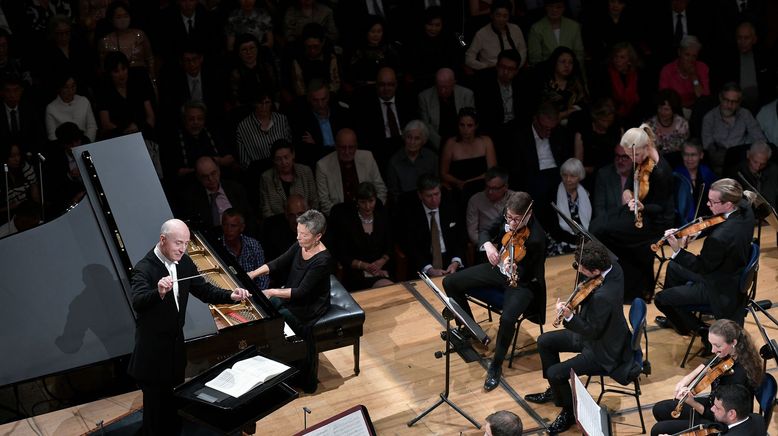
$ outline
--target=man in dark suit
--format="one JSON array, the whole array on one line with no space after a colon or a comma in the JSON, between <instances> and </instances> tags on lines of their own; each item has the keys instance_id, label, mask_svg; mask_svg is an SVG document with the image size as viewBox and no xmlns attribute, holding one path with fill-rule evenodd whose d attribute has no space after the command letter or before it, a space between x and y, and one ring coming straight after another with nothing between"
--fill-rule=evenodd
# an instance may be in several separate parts
<instances>
[{"instance_id":1,"label":"man in dark suit","mask_svg":"<svg viewBox=\"0 0 778 436\"><path fill-rule=\"evenodd\" d=\"M632 182L632 178L633 164L630 156L626 153L621 145L617 144L614 151L614 159L613 163L607 165L596 171L595 188L593 192L593 212L594 216L589 228L596 227L596 222L607 222L607 218L609 211L619 208L623 205L623 192L627 184Z\"/></svg>"},{"instance_id":2,"label":"man in dark suit","mask_svg":"<svg viewBox=\"0 0 778 436\"><path fill-rule=\"evenodd\" d=\"M337 101L332 100L329 89L325 82L318 79L314 79L309 82L306 98L298 100L293 112L295 116L289 117L296 143L300 144L296 150L296 161L308 165L313 168L317 161L334 150L336 132L352 125L349 111Z\"/></svg>"},{"instance_id":3,"label":"man in dark suit","mask_svg":"<svg viewBox=\"0 0 778 436\"><path fill-rule=\"evenodd\" d=\"M513 193L508 199L503 216L495 220L489 232L480 241L480 248L485 251L488 262L473 266L444 278L443 285L445 292L461 306L472 319L472 313L465 295L471 290L477 288L490 288L503 289L505 297L497 335L494 356L488 369L484 385L485 391L490 391L497 387L500 381L502 364L514 335L516 321L532 304L533 308L545 311L545 233L531 211L532 198L524 192ZM502 258L501 253L506 248L492 242L509 232L514 232L518 235L528 229L529 233L524 243L526 254L520 261L516 262L508 256ZM517 278L516 284L508 283L514 271Z\"/></svg>"},{"instance_id":4,"label":"man in dark suit","mask_svg":"<svg viewBox=\"0 0 778 436\"><path fill-rule=\"evenodd\" d=\"M143 393L143 433L150 435L171 435L180 433L179 422L173 396L173 388L184 381L186 362L183 330L188 299L190 293L204 302L218 304L228 304L252 297L246 289L238 288L233 291L217 288L201 277L179 281L178 279L198 275L197 267L185 252L191 235L185 223L173 218L162 225L159 243L133 267L131 279L133 308L137 314L135 347L128 366L128 372L138 383Z\"/></svg>"},{"instance_id":5,"label":"man in dark suit","mask_svg":"<svg viewBox=\"0 0 778 436\"><path fill-rule=\"evenodd\" d=\"M398 218L398 235L401 235L400 245L408 259L409 268L424 272L430 276L441 276L453 273L463 265L462 259L465 253L465 222L457 222L458 211L450 197L441 192L440 180L434 175L426 174L419 177L416 196L407 196L401 199L399 210L401 214ZM432 236L438 234L437 238Z\"/></svg>"},{"instance_id":6,"label":"man in dark suit","mask_svg":"<svg viewBox=\"0 0 778 436\"><path fill-rule=\"evenodd\" d=\"M705 240L699 254L695 255L685 250L686 237L677 240L673 235L674 229L666 230L667 242L674 252L672 260L667 266L664 290L656 294L655 305L667 317L656 317L660 326L673 326L680 334L685 335L697 329L705 343L707 338L707 326L699 321L686 307L694 305L710 305L716 319L730 319L742 325L744 320L743 308L745 296L739 290L739 278L750 257L750 244L753 238L754 216L748 200L743 197L743 189L736 180L725 178L713 183L708 193L708 205L713 214L724 214L727 220L716 226Z\"/></svg>"},{"instance_id":7,"label":"man in dark suit","mask_svg":"<svg viewBox=\"0 0 778 436\"><path fill-rule=\"evenodd\" d=\"M228 208L234 208L242 212L246 217L247 234L254 235L254 228L253 211L244 188L236 182L221 178L221 171L215 159L210 156L203 156L196 161L195 170L199 185L190 190L181 200L182 210L182 215L201 225L202 229L209 229L221 226L221 216Z\"/></svg>"},{"instance_id":8,"label":"man in dark suit","mask_svg":"<svg viewBox=\"0 0 778 436\"><path fill-rule=\"evenodd\" d=\"M549 428L551 434L564 432L575 423L572 395L570 385L570 369L574 369L578 376L606 371L621 383L630 382L629 377L637 375L639 368L633 368L633 357L630 332L623 314L624 277L620 266L611 260L607 249L599 242L589 242L576 255L579 272L588 280L602 280L601 285L593 290L589 297L583 301L577 314L565 302L557 301L555 312L559 314L565 329L543 333L538 339L538 348L542 364L544 378L548 380L550 386L545 392L526 395L525 399L536 404L553 401L563 409ZM561 352L576 352L581 353L563 362L559 361ZM597 282L587 282L586 286Z\"/></svg>"},{"instance_id":9,"label":"man in dark suit","mask_svg":"<svg viewBox=\"0 0 778 436\"><path fill-rule=\"evenodd\" d=\"M710 411L713 412L716 422L723 424L727 427L726 435L731 436L766 436L765 422L762 416L751 412L753 404L753 394L743 385L735 384L733 385L723 385L717 388L713 393L713 404Z\"/></svg>"},{"instance_id":10,"label":"man in dark suit","mask_svg":"<svg viewBox=\"0 0 778 436\"><path fill-rule=\"evenodd\" d=\"M212 36L220 33L221 29L217 29L208 12L202 4L196 0L179 0L160 11L154 32L156 37L152 39L155 43L155 53L166 59L172 59L179 56L183 47L192 46L197 46L210 57L218 53L220 39Z\"/></svg>"},{"instance_id":11,"label":"man in dark suit","mask_svg":"<svg viewBox=\"0 0 778 436\"><path fill-rule=\"evenodd\" d=\"M680 41L684 36L691 35L697 36L705 45L710 41L711 25L709 14L705 9L708 3L707 1L691 0L671 0L665 2L659 7L652 7L651 11L656 15L649 20L656 25L652 26L653 34L648 42L651 46L652 55L651 60L652 65L658 73L661 66L675 59Z\"/></svg>"},{"instance_id":12,"label":"man in dark suit","mask_svg":"<svg viewBox=\"0 0 778 436\"><path fill-rule=\"evenodd\" d=\"M385 67L378 70L375 86L364 87L362 91L355 94L352 104L352 109L354 116L354 125L364 149L372 151L377 162L388 162L389 158L402 146L403 142L401 133L404 126L411 120L415 118L414 102L397 93L398 84L395 72L391 67Z\"/></svg>"},{"instance_id":13,"label":"man in dark suit","mask_svg":"<svg viewBox=\"0 0 778 436\"><path fill-rule=\"evenodd\" d=\"M34 152L42 150L45 138L45 131L42 121L43 117L35 108L32 103L23 98L25 92L23 82L19 78L11 77L5 79L0 90L0 135L0 147L6 147L13 143L21 145L24 149Z\"/></svg>"}]
</instances>

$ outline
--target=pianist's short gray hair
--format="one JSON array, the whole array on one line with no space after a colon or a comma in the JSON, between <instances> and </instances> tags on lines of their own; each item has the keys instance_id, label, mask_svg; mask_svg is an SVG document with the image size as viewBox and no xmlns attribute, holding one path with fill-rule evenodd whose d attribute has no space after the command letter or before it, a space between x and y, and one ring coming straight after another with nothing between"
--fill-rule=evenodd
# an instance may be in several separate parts
<instances>
[{"instance_id":1,"label":"pianist's short gray hair","mask_svg":"<svg viewBox=\"0 0 778 436\"><path fill-rule=\"evenodd\" d=\"M307 228L313 235L322 234L326 231L326 219L322 213L314 209L312 209L305 212L296 219L297 223L301 224Z\"/></svg>"}]
</instances>

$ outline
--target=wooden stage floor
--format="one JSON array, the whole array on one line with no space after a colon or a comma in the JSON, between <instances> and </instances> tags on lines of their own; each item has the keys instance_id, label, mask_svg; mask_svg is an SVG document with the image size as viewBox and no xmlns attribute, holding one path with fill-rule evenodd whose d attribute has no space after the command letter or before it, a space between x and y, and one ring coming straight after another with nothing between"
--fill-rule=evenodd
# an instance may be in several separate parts
<instances>
[{"instance_id":1,"label":"wooden stage floor","mask_svg":"<svg viewBox=\"0 0 778 436\"><path fill-rule=\"evenodd\" d=\"M446 328L440 316L442 305L422 282L408 282L383 288L355 293L355 298L367 314L361 346L360 376L353 375L352 351L350 347L322 353L319 376L321 383L316 394L302 396L257 424L257 435L289 435L303 429L303 406L311 410L307 420L311 425L358 404L366 405L379 435L433 434L438 435L483 435L448 405L443 404L410 428L405 424L435 402L444 386L444 360L435 358L434 353L445 346L439 333ZM476 348L482 359L466 364L459 355L451 355L451 390L449 398L480 423L493 411L506 409L518 414L524 423L525 434L544 434L543 425L556 417L559 409L551 405L533 405L525 408L515 397L544 390L548 384L542 379L540 361L533 344L540 332L537 324L522 323L518 344L530 344L514 361L513 368L504 367L504 384L488 394L482 390L485 369L493 349ZM641 403L648 430L654 422L650 408L655 402L669 397L676 382L703 359L695 359L684 369L678 367L690 339L656 327L653 321L658 312L653 305L649 305L648 318L649 359L653 368L650 376L641 375ZM0 435L63 435L80 434L93 429L95 423L101 420L107 422L141 405L139 391L0 426ZM774 233L765 232L761 254L757 299L768 299L778 302L778 252ZM575 274L570 267L572 259L570 255L548 258L546 267L548 294L548 320L552 319L552 308L557 298L567 299ZM612 412L614 435L641 434L635 398L607 393L602 403ZM745 325L759 347L764 343L750 316ZM490 338L496 335L497 319L482 324ZM778 328L761 315L771 339L778 336ZM486 311L473 307L477 321L486 320ZM769 431L774 434L778 432L778 415L774 415ZM593 381L588 390L596 397L600 387ZM770 360L767 370L775 374L775 362ZM553 329L549 320L544 329ZM579 434L576 429L565 434ZM692 249L701 245L697 240Z\"/></svg>"}]
</instances>

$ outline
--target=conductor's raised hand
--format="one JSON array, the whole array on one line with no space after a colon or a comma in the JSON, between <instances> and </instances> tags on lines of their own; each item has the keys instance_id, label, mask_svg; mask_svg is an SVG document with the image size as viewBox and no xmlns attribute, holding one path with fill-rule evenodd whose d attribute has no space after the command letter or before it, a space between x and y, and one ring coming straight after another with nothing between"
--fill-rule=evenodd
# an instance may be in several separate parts
<instances>
[{"instance_id":1,"label":"conductor's raised hand","mask_svg":"<svg viewBox=\"0 0 778 436\"><path fill-rule=\"evenodd\" d=\"M249 292L248 290L241 288L236 288L232 293L230 298L234 301L242 301L247 299L251 297L252 296Z\"/></svg>"},{"instance_id":2,"label":"conductor's raised hand","mask_svg":"<svg viewBox=\"0 0 778 436\"><path fill-rule=\"evenodd\" d=\"M164 299L165 295L172 290L174 282L171 276L165 276L158 281L158 290L160 298Z\"/></svg>"}]
</instances>

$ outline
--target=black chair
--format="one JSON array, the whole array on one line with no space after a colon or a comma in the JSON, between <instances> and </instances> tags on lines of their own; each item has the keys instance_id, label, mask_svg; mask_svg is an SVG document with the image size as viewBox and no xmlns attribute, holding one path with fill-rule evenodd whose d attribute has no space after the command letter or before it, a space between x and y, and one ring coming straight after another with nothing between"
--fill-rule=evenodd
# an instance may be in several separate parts
<instances>
[{"instance_id":1,"label":"black chair","mask_svg":"<svg viewBox=\"0 0 778 436\"><path fill-rule=\"evenodd\" d=\"M744 303L741 309L744 310L749 301L754 299L756 291L756 287L759 264L760 247L758 243L752 241L751 246L751 252L749 260L741 275L739 282L739 287L740 291L743 295ZM692 306L687 306L687 311L696 312L698 319L702 322L702 316L713 315L712 308L708 305L696 305ZM692 331L691 338L680 367L684 368L689 359L695 357L701 353L703 348L690 357L691 348L698 335L696 331Z\"/></svg>"},{"instance_id":2,"label":"black chair","mask_svg":"<svg viewBox=\"0 0 778 436\"><path fill-rule=\"evenodd\" d=\"M337 279L334 275L331 275L330 308L313 326L313 334L315 338L317 352L323 352L347 346L353 346L354 364L354 374L359 375L360 336L362 336L365 319L365 312Z\"/></svg>"},{"instance_id":3,"label":"black chair","mask_svg":"<svg viewBox=\"0 0 778 436\"><path fill-rule=\"evenodd\" d=\"M633 355L634 363L640 366L641 370L632 381L634 387L634 391L628 391L618 388L606 388L604 381L604 377L610 375L606 372L589 374L585 385L588 386L592 376L599 376L601 391L597 400L598 405L606 392L623 394L631 396L635 398L640 419L643 434L646 434L646 429L639 397L641 393L639 381L640 373L644 372L644 367L643 352L641 341L645 338L646 346L646 355L648 348L648 341L646 329L646 323L647 307L645 301L640 298L635 298L632 303L629 313L629 319L632 330L632 337L631 344L633 351Z\"/></svg>"},{"instance_id":4,"label":"black chair","mask_svg":"<svg viewBox=\"0 0 778 436\"><path fill-rule=\"evenodd\" d=\"M466 297L470 302L487 310L488 316L488 321L492 322L492 312L501 315L504 302L504 290L492 288L479 288L468 291ZM543 326L545 322L545 297L542 304L530 304L530 306L516 321L516 328L514 333L508 367L512 369L512 364L516 349L517 341L521 324L524 320L528 320L540 326L540 333L543 334ZM520 348L521 349L532 344L528 344ZM544 310L538 310L541 306Z\"/></svg>"}]
</instances>

